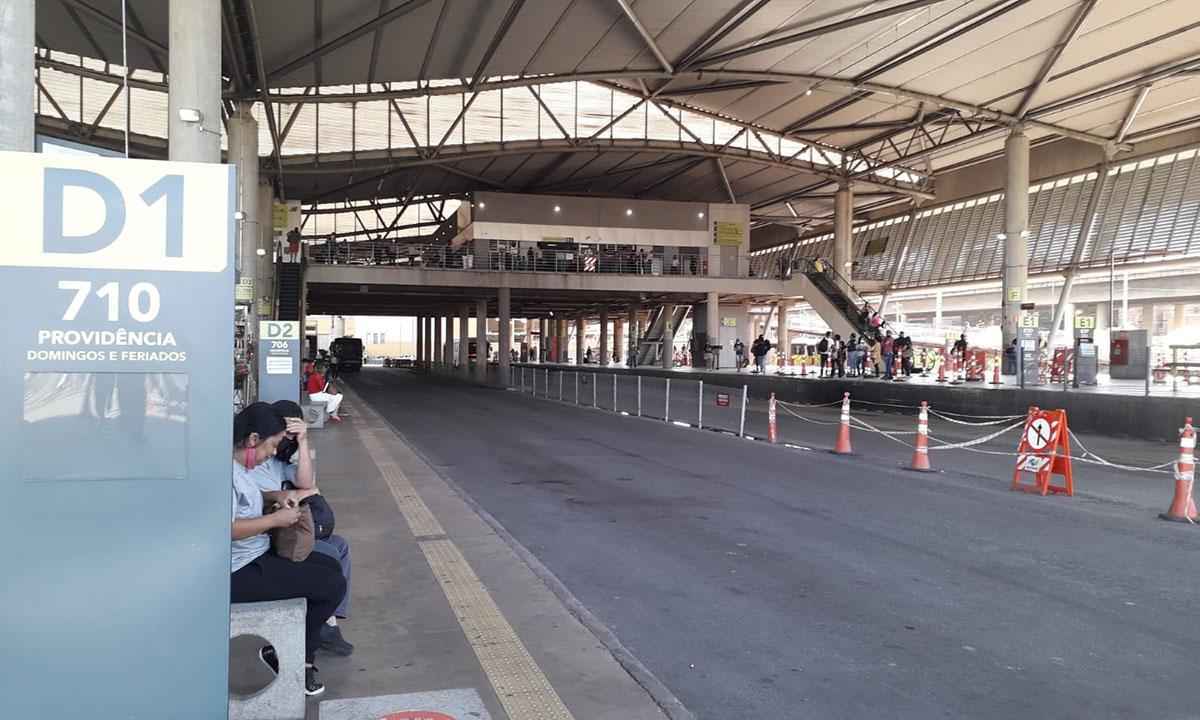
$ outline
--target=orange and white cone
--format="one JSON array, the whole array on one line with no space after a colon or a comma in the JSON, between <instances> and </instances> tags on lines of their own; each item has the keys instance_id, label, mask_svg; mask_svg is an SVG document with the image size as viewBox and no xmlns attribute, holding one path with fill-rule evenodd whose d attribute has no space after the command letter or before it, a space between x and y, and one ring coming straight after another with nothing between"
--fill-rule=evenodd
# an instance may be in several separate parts
<instances>
[{"instance_id":1,"label":"orange and white cone","mask_svg":"<svg viewBox=\"0 0 1200 720\"><path fill-rule=\"evenodd\" d=\"M995 362L993 366L993 378L991 384L996 385L1001 385L1002 382L1000 374L1001 368L999 362Z\"/></svg>"},{"instance_id":2,"label":"orange and white cone","mask_svg":"<svg viewBox=\"0 0 1200 720\"><path fill-rule=\"evenodd\" d=\"M807 367L808 363L806 355L801 361L801 368L800 377L807 377Z\"/></svg>"},{"instance_id":3,"label":"orange and white cone","mask_svg":"<svg viewBox=\"0 0 1200 720\"><path fill-rule=\"evenodd\" d=\"M1192 417L1187 417L1180 435L1180 455L1176 465L1174 498L1168 512L1158 515L1161 519L1178 522L1197 523L1197 509L1193 495L1193 488L1195 473L1195 463L1194 454L1196 441L1195 432L1192 426Z\"/></svg>"},{"instance_id":4,"label":"orange and white cone","mask_svg":"<svg viewBox=\"0 0 1200 720\"><path fill-rule=\"evenodd\" d=\"M837 454L852 454L850 439L850 396L848 392L844 394L842 405L839 430L835 447L833 452Z\"/></svg>"},{"instance_id":5,"label":"orange and white cone","mask_svg":"<svg viewBox=\"0 0 1200 720\"><path fill-rule=\"evenodd\" d=\"M777 416L776 399L774 393L771 393L769 397L768 412L768 441L774 445L777 441Z\"/></svg>"},{"instance_id":6,"label":"orange and white cone","mask_svg":"<svg viewBox=\"0 0 1200 720\"><path fill-rule=\"evenodd\" d=\"M947 361L943 356L938 363L938 373L937 382L941 383L945 383L947 381L946 374L946 363Z\"/></svg>"},{"instance_id":7,"label":"orange and white cone","mask_svg":"<svg viewBox=\"0 0 1200 720\"><path fill-rule=\"evenodd\" d=\"M912 460L911 469L921 471L931 471L931 467L928 454L928 405L926 401L922 401L919 412L917 428L916 443Z\"/></svg>"}]
</instances>

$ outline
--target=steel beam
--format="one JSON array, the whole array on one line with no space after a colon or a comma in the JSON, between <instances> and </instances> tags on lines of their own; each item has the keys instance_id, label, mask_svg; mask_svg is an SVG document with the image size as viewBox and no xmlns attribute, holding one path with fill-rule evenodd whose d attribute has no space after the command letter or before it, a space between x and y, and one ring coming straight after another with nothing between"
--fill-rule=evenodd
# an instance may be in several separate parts
<instances>
[{"instance_id":1,"label":"steel beam","mask_svg":"<svg viewBox=\"0 0 1200 720\"><path fill-rule=\"evenodd\" d=\"M714 161L718 170L722 184L729 198L730 203L736 204L737 202L736 196L732 188L722 161L720 158L714 158Z\"/></svg>"},{"instance_id":2,"label":"steel beam","mask_svg":"<svg viewBox=\"0 0 1200 720\"><path fill-rule=\"evenodd\" d=\"M681 70L689 68L695 60L751 18L771 1L769 0L745 0L723 17L721 21L687 49L680 60L678 65Z\"/></svg>"},{"instance_id":3,"label":"steel beam","mask_svg":"<svg viewBox=\"0 0 1200 720\"><path fill-rule=\"evenodd\" d=\"M1125 140L1143 104L1152 88L1152 85L1148 84L1140 89L1124 119L1116 137L1116 142L1121 144Z\"/></svg>"},{"instance_id":4,"label":"steel beam","mask_svg":"<svg viewBox=\"0 0 1200 720\"><path fill-rule=\"evenodd\" d=\"M653 36L641 22L629 4L627 0L615 0L625 15L634 26L645 43L657 60L660 66L668 73L674 74L674 69L658 46Z\"/></svg>"},{"instance_id":5,"label":"steel beam","mask_svg":"<svg viewBox=\"0 0 1200 720\"><path fill-rule=\"evenodd\" d=\"M310 64L330 53L385 25L394 21L427 4L431 0L406 0L396 7L320 46L272 70L266 77L264 84ZM80 0L70 0L75 3Z\"/></svg>"},{"instance_id":6,"label":"steel beam","mask_svg":"<svg viewBox=\"0 0 1200 720\"><path fill-rule=\"evenodd\" d=\"M1095 5L1098 0L1085 0L1077 12L1060 40L1049 54L1035 78L1033 83L1028 89L1014 114L1019 117L1024 117L1036 95L1044 85L1046 80L1059 58L1069 45Z\"/></svg>"},{"instance_id":7,"label":"steel beam","mask_svg":"<svg viewBox=\"0 0 1200 720\"><path fill-rule=\"evenodd\" d=\"M94 18L104 25L119 33L123 30L128 38L149 49L161 53L168 53L168 47L154 40L143 33L134 29L123 26L119 18L115 18L81 0L60 0Z\"/></svg>"}]
</instances>

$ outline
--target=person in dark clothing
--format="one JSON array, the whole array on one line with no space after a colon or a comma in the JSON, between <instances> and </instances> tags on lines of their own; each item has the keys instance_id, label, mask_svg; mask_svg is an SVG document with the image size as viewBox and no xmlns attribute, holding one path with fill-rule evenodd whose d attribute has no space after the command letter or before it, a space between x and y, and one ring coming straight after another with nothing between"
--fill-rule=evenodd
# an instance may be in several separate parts
<instances>
[{"instance_id":1,"label":"person in dark clothing","mask_svg":"<svg viewBox=\"0 0 1200 720\"><path fill-rule=\"evenodd\" d=\"M765 373L765 362L766 356L773 345L760 334L756 340L752 343L751 350L755 363L755 373Z\"/></svg>"},{"instance_id":2,"label":"person in dark clothing","mask_svg":"<svg viewBox=\"0 0 1200 720\"><path fill-rule=\"evenodd\" d=\"M734 343L733 349L734 349L736 361L736 368L739 373L742 370L746 363L745 364L746 347L740 338L737 338Z\"/></svg>"},{"instance_id":3,"label":"person in dark clothing","mask_svg":"<svg viewBox=\"0 0 1200 720\"><path fill-rule=\"evenodd\" d=\"M968 349L968 344L964 333L960 335L960 337L954 344L952 348L952 352L965 366Z\"/></svg>"},{"instance_id":4,"label":"person in dark clothing","mask_svg":"<svg viewBox=\"0 0 1200 720\"><path fill-rule=\"evenodd\" d=\"M834 334L831 346L830 354L832 362L832 366L830 372L830 378L836 373L837 377L841 378L845 376L846 345L842 340L840 334Z\"/></svg>"},{"instance_id":5,"label":"person in dark clothing","mask_svg":"<svg viewBox=\"0 0 1200 720\"><path fill-rule=\"evenodd\" d=\"M819 377L825 377L828 369L830 376L832 376L832 368L830 362L830 355L833 339L831 331L827 331L817 344L817 349L819 356Z\"/></svg>"}]
</instances>

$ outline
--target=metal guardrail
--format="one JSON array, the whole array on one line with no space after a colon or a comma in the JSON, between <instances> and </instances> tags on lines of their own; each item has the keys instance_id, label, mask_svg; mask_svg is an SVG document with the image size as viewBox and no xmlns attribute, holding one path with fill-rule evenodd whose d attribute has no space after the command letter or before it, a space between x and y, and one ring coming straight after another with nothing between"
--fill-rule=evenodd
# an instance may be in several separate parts
<instances>
[{"instance_id":1,"label":"metal guardrail","mask_svg":"<svg viewBox=\"0 0 1200 720\"><path fill-rule=\"evenodd\" d=\"M731 277L717 268L710 268L707 247L678 247L669 261L663 247L659 246L647 251L645 247L604 244L573 244L568 247L545 247L551 243L491 240L486 256L475 253L475 244L469 243L455 247L440 243L402 243L390 241L318 241L306 245L306 257L309 264L326 265L391 266L427 269L511 272L529 272L704 277L710 276L710 269L715 269L711 276ZM744 255L738 254L738 267L748 266Z\"/></svg>"}]
</instances>

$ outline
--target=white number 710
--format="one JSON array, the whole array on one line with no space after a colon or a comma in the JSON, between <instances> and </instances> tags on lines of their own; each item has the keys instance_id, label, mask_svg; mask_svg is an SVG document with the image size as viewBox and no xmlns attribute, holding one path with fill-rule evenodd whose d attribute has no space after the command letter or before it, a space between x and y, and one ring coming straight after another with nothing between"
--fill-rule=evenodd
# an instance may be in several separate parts
<instances>
[{"instance_id":1,"label":"white number 710","mask_svg":"<svg viewBox=\"0 0 1200 720\"><path fill-rule=\"evenodd\" d=\"M155 319L159 313L161 302L159 291L153 284L146 282L138 282L130 288L127 303L127 308L131 318L139 322L149 322ZM76 319L92 288L92 283L88 281L63 280L58 282L58 289L73 291L75 294L62 317L63 321L72 321ZM120 309L119 304L120 290L119 283L110 282L100 286L94 295L107 301L107 321L116 322L120 320Z\"/></svg>"}]
</instances>

